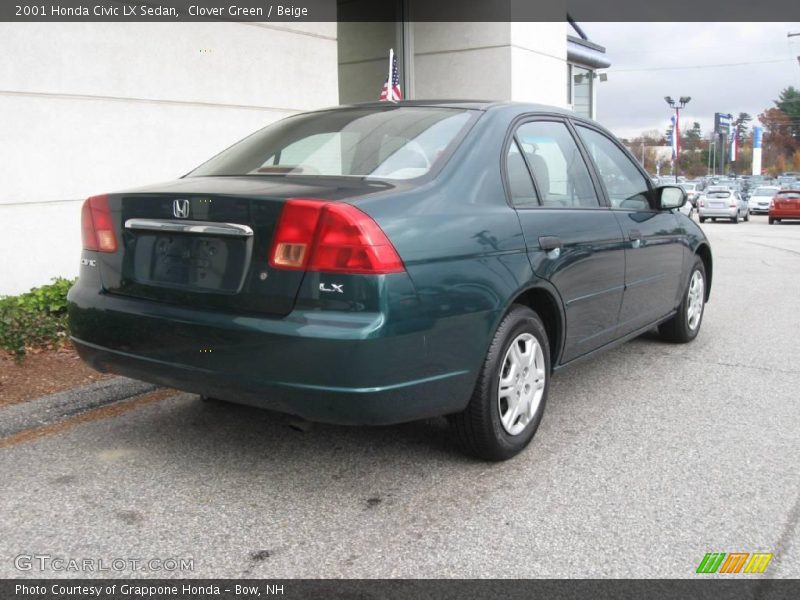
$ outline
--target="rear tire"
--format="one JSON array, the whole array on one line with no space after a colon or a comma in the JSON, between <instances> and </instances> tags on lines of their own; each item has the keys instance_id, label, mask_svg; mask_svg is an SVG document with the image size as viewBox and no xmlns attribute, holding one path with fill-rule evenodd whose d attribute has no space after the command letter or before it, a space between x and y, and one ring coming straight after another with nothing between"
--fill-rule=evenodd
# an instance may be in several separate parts
<instances>
[{"instance_id":1,"label":"rear tire","mask_svg":"<svg viewBox=\"0 0 800 600\"><path fill-rule=\"evenodd\" d=\"M769 217L768 220L768 224L773 225L775 221L775 219L771 217Z\"/></svg>"},{"instance_id":2,"label":"rear tire","mask_svg":"<svg viewBox=\"0 0 800 600\"><path fill-rule=\"evenodd\" d=\"M706 294L706 275L703 260L695 254L693 265L685 292L676 314L670 319L659 326L659 333L663 339L674 342L685 343L692 341L698 334L703 319Z\"/></svg>"},{"instance_id":3,"label":"rear tire","mask_svg":"<svg viewBox=\"0 0 800 600\"><path fill-rule=\"evenodd\" d=\"M732 223L734 224L738 224L739 222L739 218L738 211L736 215L736 216L731 219Z\"/></svg>"},{"instance_id":4,"label":"rear tire","mask_svg":"<svg viewBox=\"0 0 800 600\"><path fill-rule=\"evenodd\" d=\"M550 365L549 341L543 324L537 314L529 308L521 305L514 305L499 325L491 343L467 408L462 412L448 417L460 447L467 454L489 461L502 461L515 456L530 443L542 419L549 387Z\"/></svg>"},{"instance_id":5,"label":"rear tire","mask_svg":"<svg viewBox=\"0 0 800 600\"><path fill-rule=\"evenodd\" d=\"M700 223L704 223L706 219L704 218L706 217L699 217L699 221Z\"/></svg>"}]
</instances>

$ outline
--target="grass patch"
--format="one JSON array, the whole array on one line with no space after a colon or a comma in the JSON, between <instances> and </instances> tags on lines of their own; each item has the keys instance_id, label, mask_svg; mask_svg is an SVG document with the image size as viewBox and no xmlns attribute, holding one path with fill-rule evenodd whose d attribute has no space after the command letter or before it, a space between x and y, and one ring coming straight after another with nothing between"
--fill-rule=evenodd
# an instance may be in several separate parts
<instances>
[{"instance_id":1,"label":"grass patch","mask_svg":"<svg viewBox=\"0 0 800 600\"><path fill-rule=\"evenodd\" d=\"M21 360L29 350L57 348L67 340L67 293L76 279L54 278L50 284L34 288L28 292L17 296L0 296L0 347Z\"/></svg>"}]
</instances>

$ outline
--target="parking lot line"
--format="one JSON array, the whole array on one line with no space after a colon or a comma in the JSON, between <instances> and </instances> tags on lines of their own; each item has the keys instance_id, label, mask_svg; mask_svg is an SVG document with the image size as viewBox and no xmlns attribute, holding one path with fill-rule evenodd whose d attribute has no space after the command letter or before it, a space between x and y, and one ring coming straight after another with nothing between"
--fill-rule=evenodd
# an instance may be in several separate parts
<instances>
[{"instance_id":1,"label":"parking lot line","mask_svg":"<svg viewBox=\"0 0 800 600\"><path fill-rule=\"evenodd\" d=\"M163 400L178 394L174 389L161 389L149 393L131 398L111 405L105 406L79 414L61 421L21 431L5 437L0 438L0 449L37 439L46 436L62 432L81 424L116 417L125 413Z\"/></svg>"}]
</instances>

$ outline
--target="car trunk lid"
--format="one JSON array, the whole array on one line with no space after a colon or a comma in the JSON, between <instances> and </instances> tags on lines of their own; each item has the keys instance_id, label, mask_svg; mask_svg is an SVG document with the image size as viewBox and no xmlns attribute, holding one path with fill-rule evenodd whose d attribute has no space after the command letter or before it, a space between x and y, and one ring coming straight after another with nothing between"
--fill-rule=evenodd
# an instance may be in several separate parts
<instances>
[{"instance_id":1,"label":"car trunk lid","mask_svg":"<svg viewBox=\"0 0 800 600\"><path fill-rule=\"evenodd\" d=\"M108 201L118 240L118 250L113 253L97 253L104 288L110 293L156 301L202 308L267 314L280 316L288 314L292 309L305 272L272 268L268 262L274 231L284 205L289 198L319 198L331 201L355 198L384 191L391 186L383 183L333 178L321 181L287 181L287 177L195 177L131 192L108 195Z\"/></svg>"},{"instance_id":2,"label":"car trunk lid","mask_svg":"<svg viewBox=\"0 0 800 600\"><path fill-rule=\"evenodd\" d=\"M788 192L779 192L774 198L774 202L775 208L784 210L788 209L800 211L800 191L790 191Z\"/></svg>"}]
</instances>

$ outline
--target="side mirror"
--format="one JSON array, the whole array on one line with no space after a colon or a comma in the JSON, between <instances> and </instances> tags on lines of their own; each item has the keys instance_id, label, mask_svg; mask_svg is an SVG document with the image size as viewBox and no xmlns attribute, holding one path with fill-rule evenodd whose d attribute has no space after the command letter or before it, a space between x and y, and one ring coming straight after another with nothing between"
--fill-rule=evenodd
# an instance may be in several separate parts
<instances>
[{"instance_id":1,"label":"side mirror","mask_svg":"<svg viewBox=\"0 0 800 600\"><path fill-rule=\"evenodd\" d=\"M676 186L668 186L661 186L655 189L657 204L661 210L670 210L679 208L683 206L687 200L687 195L683 188Z\"/></svg>"}]
</instances>

